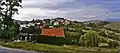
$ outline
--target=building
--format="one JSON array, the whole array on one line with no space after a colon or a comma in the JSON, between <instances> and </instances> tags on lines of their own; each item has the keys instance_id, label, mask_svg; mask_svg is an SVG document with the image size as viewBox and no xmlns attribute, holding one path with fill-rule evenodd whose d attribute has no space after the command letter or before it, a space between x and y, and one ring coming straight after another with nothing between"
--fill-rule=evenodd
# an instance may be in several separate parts
<instances>
[{"instance_id":1,"label":"building","mask_svg":"<svg viewBox=\"0 0 120 53\"><path fill-rule=\"evenodd\" d=\"M59 25L59 22L54 22L54 25Z\"/></svg>"},{"instance_id":2,"label":"building","mask_svg":"<svg viewBox=\"0 0 120 53\"><path fill-rule=\"evenodd\" d=\"M42 29L42 31L41 35L47 36L51 36L60 37L64 37L64 29L62 28L51 28L47 29Z\"/></svg>"}]
</instances>

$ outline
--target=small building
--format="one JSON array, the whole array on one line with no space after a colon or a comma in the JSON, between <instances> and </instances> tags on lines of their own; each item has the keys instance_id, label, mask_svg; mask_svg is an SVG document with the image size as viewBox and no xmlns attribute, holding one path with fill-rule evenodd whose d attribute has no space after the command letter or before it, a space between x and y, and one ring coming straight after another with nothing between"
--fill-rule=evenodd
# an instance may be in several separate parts
<instances>
[{"instance_id":1,"label":"small building","mask_svg":"<svg viewBox=\"0 0 120 53\"><path fill-rule=\"evenodd\" d=\"M54 25L59 25L59 22L54 22Z\"/></svg>"},{"instance_id":2,"label":"small building","mask_svg":"<svg viewBox=\"0 0 120 53\"><path fill-rule=\"evenodd\" d=\"M51 36L60 37L64 37L64 29L62 28L51 28L47 29L42 29L42 31L41 35L47 36Z\"/></svg>"}]
</instances>

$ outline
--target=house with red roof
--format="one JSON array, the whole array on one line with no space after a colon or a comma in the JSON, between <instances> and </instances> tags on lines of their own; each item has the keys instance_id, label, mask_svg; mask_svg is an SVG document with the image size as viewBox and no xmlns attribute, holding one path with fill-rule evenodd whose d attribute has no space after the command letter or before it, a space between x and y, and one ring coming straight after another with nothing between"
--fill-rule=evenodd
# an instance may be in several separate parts
<instances>
[{"instance_id":1,"label":"house with red roof","mask_svg":"<svg viewBox=\"0 0 120 53\"><path fill-rule=\"evenodd\" d=\"M42 29L42 31L41 35L47 36L51 36L60 37L64 37L64 29L62 28L50 28L46 29Z\"/></svg>"}]
</instances>

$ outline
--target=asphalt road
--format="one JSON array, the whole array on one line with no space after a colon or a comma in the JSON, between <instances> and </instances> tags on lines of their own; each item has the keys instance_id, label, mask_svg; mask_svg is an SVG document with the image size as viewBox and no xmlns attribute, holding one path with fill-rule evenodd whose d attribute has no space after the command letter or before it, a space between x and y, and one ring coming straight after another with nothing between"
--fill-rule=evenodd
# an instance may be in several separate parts
<instances>
[{"instance_id":1,"label":"asphalt road","mask_svg":"<svg viewBox=\"0 0 120 53\"><path fill-rule=\"evenodd\" d=\"M0 53L44 53L42 52L38 52L32 51L28 51L17 49L13 49L0 46Z\"/></svg>"}]
</instances>

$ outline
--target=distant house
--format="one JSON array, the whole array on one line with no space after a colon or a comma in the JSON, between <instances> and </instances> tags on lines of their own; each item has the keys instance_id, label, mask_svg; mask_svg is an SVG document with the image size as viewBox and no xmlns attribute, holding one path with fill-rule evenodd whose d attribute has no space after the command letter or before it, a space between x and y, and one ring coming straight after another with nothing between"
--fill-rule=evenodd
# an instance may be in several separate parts
<instances>
[{"instance_id":1,"label":"distant house","mask_svg":"<svg viewBox=\"0 0 120 53\"><path fill-rule=\"evenodd\" d=\"M47 29L42 29L42 31L41 35L47 36L51 36L60 37L64 37L64 29L62 28L51 28Z\"/></svg>"},{"instance_id":2,"label":"distant house","mask_svg":"<svg viewBox=\"0 0 120 53\"><path fill-rule=\"evenodd\" d=\"M30 26L34 26L36 24L34 23L29 23L25 24L20 24L20 27L23 28L23 27L28 28Z\"/></svg>"},{"instance_id":3,"label":"distant house","mask_svg":"<svg viewBox=\"0 0 120 53\"><path fill-rule=\"evenodd\" d=\"M59 22L54 22L54 25L59 25Z\"/></svg>"}]
</instances>

